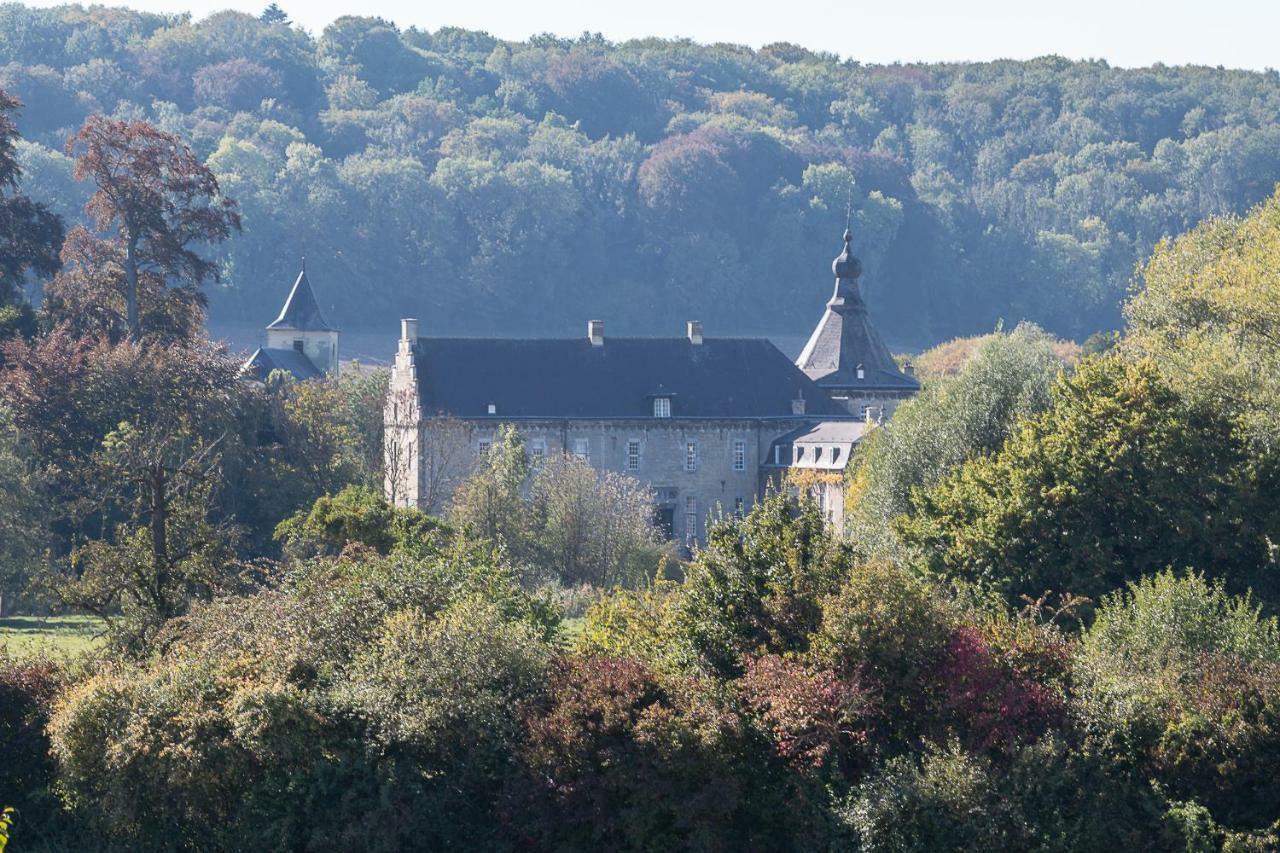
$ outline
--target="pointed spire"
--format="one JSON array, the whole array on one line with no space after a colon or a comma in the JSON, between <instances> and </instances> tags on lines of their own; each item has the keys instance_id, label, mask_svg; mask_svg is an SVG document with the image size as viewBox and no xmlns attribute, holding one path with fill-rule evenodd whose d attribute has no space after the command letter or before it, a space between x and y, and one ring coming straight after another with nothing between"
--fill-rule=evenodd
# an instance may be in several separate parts
<instances>
[{"instance_id":1,"label":"pointed spire","mask_svg":"<svg viewBox=\"0 0 1280 853\"><path fill-rule=\"evenodd\" d=\"M844 249L831 265L836 278L834 292L822 317L796 363L809 377L825 388L863 392L874 390L913 391L920 387L915 379L901 372L870 320L866 306L858 292L857 278L862 274L862 264L852 252L852 229L847 226L843 236Z\"/></svg>"},{"instance_id":2,"label":"pointed spire","mask_svg":"<svg viewBox=\"0 0 1280 853\"><path fill-rule=\"evenodd\" d=\"M266 328L271 329L290 329L304 331L335 331L323 318L306 273L304 259L302 268L278 317Z\"/></svg>"}]
</instances>

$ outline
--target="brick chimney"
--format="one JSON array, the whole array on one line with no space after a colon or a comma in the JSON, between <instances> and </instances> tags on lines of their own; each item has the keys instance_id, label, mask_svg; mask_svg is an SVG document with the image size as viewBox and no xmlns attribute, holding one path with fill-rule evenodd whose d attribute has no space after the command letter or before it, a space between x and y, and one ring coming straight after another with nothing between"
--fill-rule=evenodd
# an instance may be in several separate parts
<instances>
[{"instance_id":1,"label":"brick chimney","mask_svg":"<svg viewBox=\"0 0 1280 853\"><path fill-rule=\"evenodd\" d=\"M703 342L703 325L701 321L693 320L687 321L687 336L690 343L694 345L701 345Z\"/></svg>"},{"instance_id":2,"label":"brick chimney","mask_svg":"<svg viewBox=\"0 0 1280 853\"><path fill-rule=\"evenodd\" d=\"M601 320L588 320L588 337L592 346L603 346L604 342L604 322Z\"/></svg>"}]
</instances>

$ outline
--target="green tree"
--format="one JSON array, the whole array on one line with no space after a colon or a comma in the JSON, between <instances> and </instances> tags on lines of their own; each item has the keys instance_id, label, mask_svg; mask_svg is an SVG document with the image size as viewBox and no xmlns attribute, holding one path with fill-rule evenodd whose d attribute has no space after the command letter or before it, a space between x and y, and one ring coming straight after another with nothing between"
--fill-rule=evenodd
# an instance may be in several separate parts
<instances>
[{"instance_id":1,"label":"green tree","mask_svg":"<svg viewBox=\"0 0 1280 853\"><path fill-rule=\"evenodd\" d=\"M532 549L531 519L522 498L522 489L531 471L531 466L520 431L515 426L503 425L497 432L490 447L477 462L472 474L458 486L449 509L449 518L452 523L475 536L489 540L503 548L517 563L527 563L537 558Z\"/></svg>"},{"instance_id":2,"label":"green tree","mask_svg":"<svg viewBox=\"0 0 1280 853\"><path fill-rule=\"evenodd\" d=\"M803 651L820 622L822 598L836 591L854 564L852 552L830 532L818 507L808 501L797 510L785 496L773 493L744 518L726 517L711 528L706 547L698 552L688 569L678 606L677 627L686 644L714 671L726 675L741 675L743 654L761 651L780 653Z\"/></svg>"},{"instance_id":3,"label":"green tree","mask_svg":"<svg viewBox=\"0 0 1280 853\"><path fill-rule=\"evenodd\" d=\"M925 572L945 580L969 582L998 591L1015 603L1022 594L1036 598L1051 589L1096 598L1125 582L1173 566L1206 566L1239 589L1251 584L1270 596L1271 542L1276 538L1275 472L1254 463L1233 419L1221 410L1181 398L1161 377L1153 363L1104 358L1089 361L1054 386L1052 408L1022 424L999 451L967 463L929 491L917 492L912 513L895 521L896 533L915 551Z\"/></svg>"},{"instance_id":4,"label":"green tree","mask_svg":"<svg viewBox=\"0 0 1280 853\"><path fill-rule=\"evenodd\" d=\"M19 137L13 114L23 106L20 101L0 88L0 341L20 331L29 334L33 331L30 306L26 304L22 288L29 272L43 277L52 274L59 265L56 246L62 241L63 222L44 205L34 201L18 189L22 171L16 155L16 147Z\"/></svg>"},{"instance_id":5,"label":"green tree","mask_svg":"<svg viewBox=\"0 0 1280 853\"><path fill-rule=\"evenodd\" d=\"M980 342L953 376L932 378L918 397L901 405L886 429L873 431L863 443L850 469L846 526L850 540L863 552L879 557L901 557L890 521L910 509L913 490L930 488L961 464L999 449L1022 418L1038 413L1049 405L1051 387L1063 365L1055 352L1055 340L1033 325L1021 324L1011 333L997 332Z\"/></svg>"},{"instance_id":6,"label":"green tree","mask_svg":"<svg viewBox=\"0 0 1280 853\"><path fill-rule=\"evenodd\" d=\"M1280 196L1278 192L1243 218L1211 219L1175 241L1162 241L1142 270L1138 289L1125 307L1129 325L1121 347L1136 357L1151 357L1169 384L1184 395L1243 417L1251 437L1264 452L1274 452L1280 419L1280 253Z\"/></svg>"},{"instance_id":7,"label":"green tree","mask_svg":"<svg viewBox=\"0 0 1280 853\"><path fill-rule=\"evenodd\" d=\"M41 561L43 551L49 545L48 524L52 511L48 503L44 479L30 457L30 452L7 410L0 406L0 617L10 608Z\"/></svg>"}]
</instances>

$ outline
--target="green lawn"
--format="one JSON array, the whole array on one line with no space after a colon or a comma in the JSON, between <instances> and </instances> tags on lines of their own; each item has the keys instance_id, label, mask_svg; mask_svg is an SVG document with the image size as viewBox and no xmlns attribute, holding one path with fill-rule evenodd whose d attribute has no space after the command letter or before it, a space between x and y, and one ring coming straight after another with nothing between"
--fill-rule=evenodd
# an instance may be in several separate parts
<instances>
[{"instance_id":1,"label":"green lawn","mask_svg":"<svg viewBox=\"0 0 1280 853\"><path fill-rule=\"evenodd\" d=\"M566 646L571 646L584 629L586 620L582 617L572 617L561 620L560 627L559 640Z\"/></svg>"},{"instance_id":2,"label":"green lawn","mask_svg":"<svg viewBox=\"0 0 1280 853\"><path fill-rule=\"evenodd\" d=\"M105 626L101 619L90 616L71 615L67 616L12 616L0 618L0 646L6 646L10 653L21 656L45 652L56 654L74 654L88 649L97 644Z\"/></svg>"}]
</instances>

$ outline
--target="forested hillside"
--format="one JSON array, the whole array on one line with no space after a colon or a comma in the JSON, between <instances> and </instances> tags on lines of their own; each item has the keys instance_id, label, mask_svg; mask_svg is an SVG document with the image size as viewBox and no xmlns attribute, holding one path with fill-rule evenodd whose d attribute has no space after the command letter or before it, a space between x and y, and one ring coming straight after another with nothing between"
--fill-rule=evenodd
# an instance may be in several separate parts
<instances>
[{"instance_id":1,"label":"forested hillside","mask_svg":"<svg viewBox=\"0 0 1280 853\"><path fill-rule=\"evenodd\" d=\"M1207 215L1241 211L1267 196L1280 176L1280 75L1193 67L1125 70L1056 58L976 64L865 66L851 36L848 61L787 44L750 48L653 40L612 44L594 36L504 42L477 31L399 29L384 20L346 16L313 36L276 14L219 13L201 21L105 8L0 5L0 87L25 100L20 157L28 193L74 222L88 190L72 181L63 141L93 112L141 118L187 139L242 208L244 232L220 248L224 287L212 293L214 323L259 323L274 311L304 252L326 308L345 329L384 327L399 313L417 313L433 332L575 333L587 315L609 318L620 331L669 334L694 315L720 331L804 334L828 293L827 261L837 250L850 194L870 300L891 342L914 347L1026 317L1077 340L1120 321L1119 304L1136 265L1162 236L1180 233Z\"/></svg>"}]
</instances>

